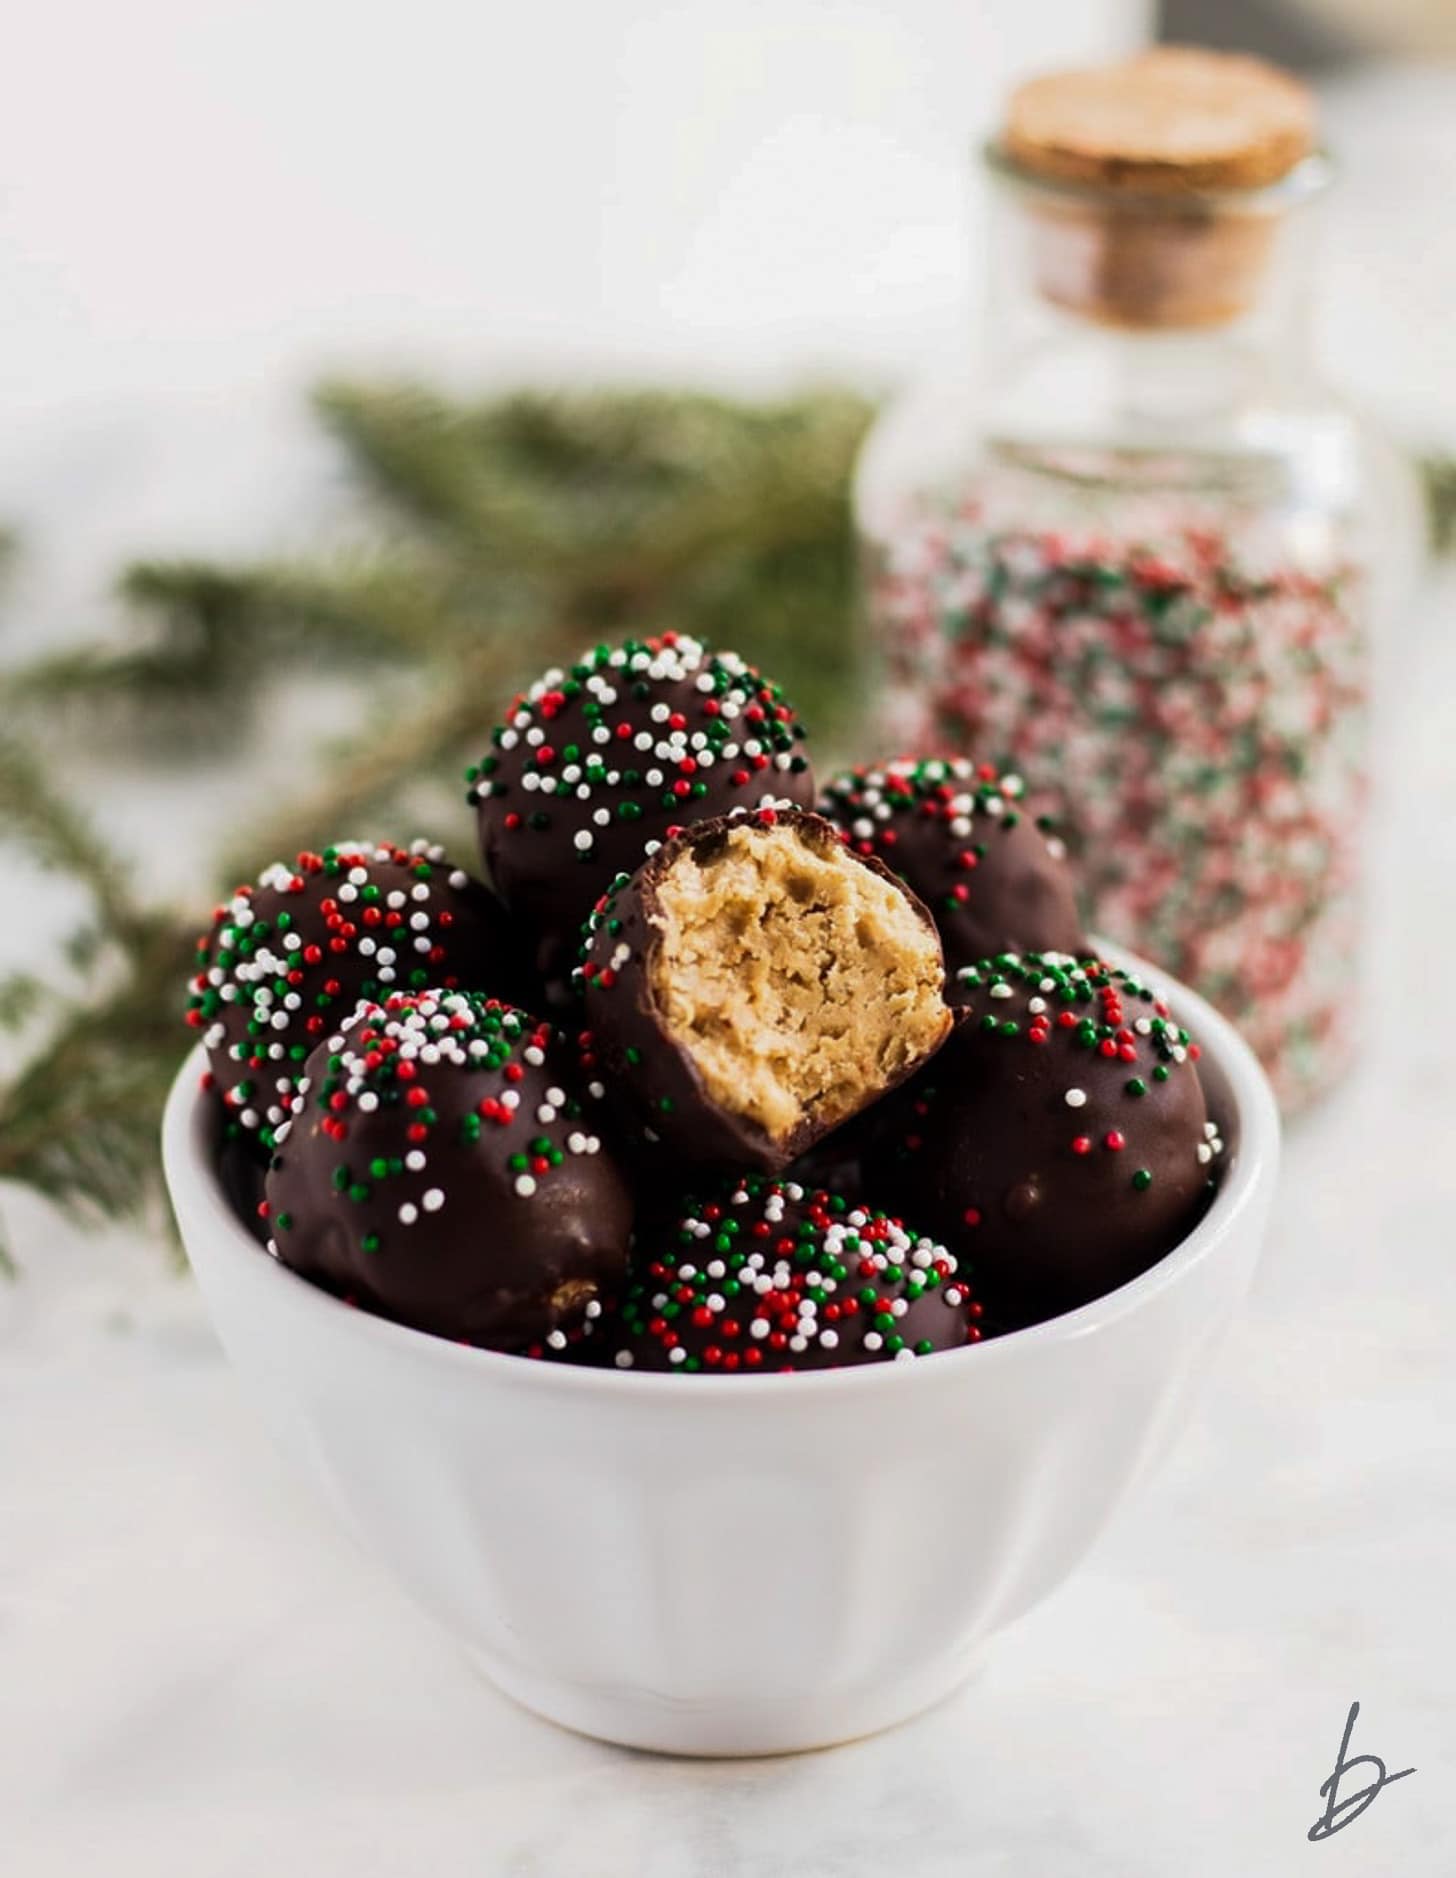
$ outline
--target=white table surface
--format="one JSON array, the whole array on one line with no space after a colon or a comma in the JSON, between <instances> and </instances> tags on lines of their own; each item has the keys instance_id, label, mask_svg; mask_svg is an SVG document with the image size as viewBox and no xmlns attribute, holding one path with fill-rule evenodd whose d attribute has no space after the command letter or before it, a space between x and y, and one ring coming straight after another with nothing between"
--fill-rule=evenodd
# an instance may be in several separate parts
<instances>
[{"instance_id":1,"label":"white table surface","mask_svg":"<svg viewBox=\"0 0 1456 1878\"><path fill-rule=\"evenodd\" d=\"M1392 670L1372 864L1380 886L1368 1046L1360 1076L1295 1131L1267 1256L1251 1303L1179 1449L1064 1589L995 1644L980 1679L938 1710L884 1737L828 1753L765 1763L691 1764L620 1752L558 1731L500 1698L335 1530L272 1448L217 1348L190 1284L166 1273L158 1239L80 1236L23 1196L0 1195L27 1276L0 1291L0 1873L5 1878L251 1878L260 1872L365 1878L464 1873L545 1878L852 1878L896 1868L911 1878L1265 1878L1305 1871L1442 1878L1456 1871L1456 1363L1456 980L1447 965L1456 916L1456 585L1434 591ZM44 631L138 535L137 512L170 547L186 512L199 548L265 538L292 499L260 432L252 500L230 507L195 478L153 475L87 522L74 468L57 462L50 552L29 620ZM1307 1845L1350 1701L1363 1703L1354 1746L1416 1770L1329 1844ZM1367 147L1414 147L1379 113ZM28 452L4 482L35 489L36 458ZM59 555L60 522L80 516L81 540ZM167 857L173 886L190 866L183 842ZM1396 231L1370 216L1370 258ZM227 788L219 777L191 803L199 815ZM138 817L177 809L154 788Z\"/></svg>"}]
</instances>

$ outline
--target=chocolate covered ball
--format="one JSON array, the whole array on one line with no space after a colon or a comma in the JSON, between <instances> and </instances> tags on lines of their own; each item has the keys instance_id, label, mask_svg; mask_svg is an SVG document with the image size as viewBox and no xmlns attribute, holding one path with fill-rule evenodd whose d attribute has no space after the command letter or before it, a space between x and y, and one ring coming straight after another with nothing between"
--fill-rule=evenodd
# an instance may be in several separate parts
<instances>
[{"instance_id":1,"label":"chocolate covered ball","mask_svg":"<svg viewBox=\"0 0 1456 1878\"><path fill-rule=\"evenodd\" d=\"M226 1113L219 1100L216 1163L218 1181L230 1208L239 1222L260 1245L267 1245L270 1235L266 1220L265 1186L268 1157L256 1132L246 1130Z\"/></svg>"},{"instance_id":2,"label":"chocolate covered ball","mask_svg":"<svg viewBox=\"0 0 1456 1878\"><path fill-rule=\"evenodd\" d=\"M865 1141L862 1130L867 1115L876 1112L872 1109L821 1138L784 1168L780 1177L811 1190L827 1190L857 1203L863 1191L862 1157Z\"/></svg>"},{"instance_id":3,"label":"chocolate covered ball","mask_svg":"<svg viewBox=\"0 0 1456 1878\"><path fill-rule=\"evenodd\" d=\"M1024 807L1022 779L964 759L936 759L851 769L836 776L821 793L818 810L841 829L857 853L879 857L902 878L929 908L940 930L949 973L1003 951L1077 951L1082 945L1080 922L1063 848L1048 818L1034 816Z\"/></svg>"},{"instance_id":4,"label":"chocolate covered ball","mask_svg":"<svg viewBox=\"0 0 1456 1878\"><path fill-rule=\"evenodd\" d=\"M693 826L666 843L630 876L619 877L592 915L581 979L592 1046L635 1103L641 1125L685 1161L776 1172L913 1072L938 1049L951 1028L940 941L926 908L878 860L853 854L824 819L800 810L760 809Z\"/></svg>"},{"instance_id":5,"label":"chocolate covered ball","mask_svg":"<svg viewBox=\"0 0 1456 1878\"><path fill-rule=\"evenodd\" d=\"M256 886L244 886L215 913L212 930L200 938L187 1021L202 1031L215 1084L230 1117L270 1148L311 1050L363 999L384 999L396 991L466 986L504 997L515 995L520 973L517 948L498 901L435 847L419 840L407 849L388 843L344 843L267 868Z\"/></svg>"},{"instance_id":6,"label":"chocolate covered ball","mask_svg":"<svg viewBox=\"0 0 1456 1878\"><path fill-rule=\"evenodd\" d=\"M619 1314L608 1325L605 1343L618 1367L685 1373L805 1371L920 1357L980 1340L980 1308L950 1251L886 1216L823 1191L752 1175L722 1183L703 1198L684 1199L674 1230L640 1246Z\"/></svg>"},{"instance_id":7,"label":"chocolate covered ball","mask_svg":"<svg viewBox=\"0 0 1456 1878\"><path fill-rule=\"evenodd\" d=\"M1199 1050L1157 990L1122 968L1093 958L1029 954L984 961L958 974L964 1010L955 1035L906 1103L913 1112L903 1157L875 1171L892 1193L913 1193L922 1218L972 1260L979 1279L1016 1322L1034 1321L1088 1302L1127 1281L1168 1253L1196 1223L1208 1200L1221 1140L1208 1116L1196 1063Z\"/></svg>"},{"instance_id":8,"label":"chocolate covered ball","mask_svg":"<svg viewBox=\"0 0 1456 1878\"><path fill-rule=\"evenodd\" d=\"M802 746L803 730L779 690L732 652L714 653L690 636L668 633L659 638L598 648L569 670L553 669L515 700L486 757L470 775L485 864L497 893L532 935L535 969L562 996L576 960L581 924L615 875L636 869L648 844L676 827L770 800L813 805L813 779Z\"/></svg>"},{"instance_id":9,"label":"chocolate covered ball","mask_svg":"<svg viewBox=\"0 0 1456 1878\"><path fill-rule=\"evenodd\" d=\"M310 1057L291 1118L282 1125L267 1179L267 1200L276 1256L293 1270L379 1313L424 1331L498 1350L531 1353L560 1352L590 1329L624 1277L633 1216L632 1196L607 1146L572 1048L551 1026L477 993L428 991L361 1005Z\"/></svg>"}]
</instances>

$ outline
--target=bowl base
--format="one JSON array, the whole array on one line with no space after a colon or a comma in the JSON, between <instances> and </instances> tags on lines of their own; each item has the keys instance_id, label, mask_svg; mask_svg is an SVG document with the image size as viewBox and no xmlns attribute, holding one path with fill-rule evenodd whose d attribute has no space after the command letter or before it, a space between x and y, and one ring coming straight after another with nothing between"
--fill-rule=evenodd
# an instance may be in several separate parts
<instances>
[{"instance_id":1,"label":"bowl base","mask_svg":"<svg viewBox=\"0 0 1456 1878\"><path fill-rule=\"evenodd\" d=\"M694 1700L657 1694L641 1688L592 1687L536 1676L472 1648L468 1656L491 1684L530 1712L568 1730L619 1746L661 1754L695 1758L746 1758L785 1755L834 1747L884 1731L909 1720L953 1694L980 1669L980 1647L947 1656L919 1674L865 1691L786 1700Z\"/></svg>"}]
</instances>

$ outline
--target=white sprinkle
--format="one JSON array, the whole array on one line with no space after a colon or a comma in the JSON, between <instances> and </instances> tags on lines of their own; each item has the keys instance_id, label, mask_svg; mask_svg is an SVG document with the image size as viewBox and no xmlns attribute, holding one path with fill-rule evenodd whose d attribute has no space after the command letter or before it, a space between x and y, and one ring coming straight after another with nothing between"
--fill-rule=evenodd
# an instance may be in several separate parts
<instances>
[{"instance_id":1,"label":"white sprinkle","mask_svg":"<svg viewBox=\"0 0 1456 1878\"><path fill-rule=\"evenodd\" d=\"M528 1174L520 1174L515 1180L515 1191L519 1196L528 1198L535 1193L537 1184L534 1178Z\"/></svg>"},{"instance_id":2,"label":"white sprinkle","mask_svg":"<svg viewBox=\"0 0 1456 1878\"><path fill-rule=\"evenodd\" d=\"M409 1225L415 1223L418 1217L418 1209L414 1204L406 1202L399 1207L398 1218L402 1224Z\"/></svg>"},{"instance_id":3,"label":"white sprinkle","mask_svg":"<svg viewBox=\"0 0 1456 1878\"><path fill-rule=\"evenodd\" d=\"M445 1195L442 1189L433 1188L426 1191L422 1197L422 1205L424 1210L431 1213L439 1211L445 1203Z\"/></svg>"},{"instance_id":4,"label":"white sprinkle","mask_svg":"<svg viewBox=\"0 0 1456 1878\"><path fill-rule=\"evenodd\" d=\"M1080 1088L1073 1088L1066 1090L1064 1098L1066 1105L1075 1109L1084 1106L1087 1100L1086 1092Z\"/></svg>"}]
</instances>

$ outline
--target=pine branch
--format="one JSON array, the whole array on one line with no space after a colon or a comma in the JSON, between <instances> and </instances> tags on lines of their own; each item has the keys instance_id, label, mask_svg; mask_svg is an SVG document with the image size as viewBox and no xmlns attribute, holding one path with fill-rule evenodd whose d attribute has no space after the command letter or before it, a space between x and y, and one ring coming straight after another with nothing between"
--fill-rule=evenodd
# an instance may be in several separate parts
<instances>
[{"instance_id":1,"label":"pine branch","mask_svg":"<svg viewBox=\"0 0 1456 1878\"><path fill-rule=\"evenodd\" d=\"M292 800L270 821L250 824L245 839L234 844L222 873L221 888L255 876L261 866L319 843L370 832L368 825L418 783L432 778L448 784L463 798L462 768L480 754L500 706L520 673L564 655L560 644L502 636L478 641L412 711L401 712L391 700L376 716L373 727L333 764L316 790Z\"/></svg>"},{"instance_id":2,"label":"pine branch","mask_svg":"<svg viewBox=\"0 0 1456 1878\"><path fill-rule=\"evenodd\" d=\"M0 1033L16 1033L41 1010L52 993L40 978L29 972L14 972L0 979Z\"/></svg>"},{"instance_id":3,"label":"pine branch","mask_svg":"<svg viewBox=\"0 0 1456 1878\"><path fill-rule=\"evenodd\" d=\"M1456 458L1444 456L1424 458L1419 465L1428 506L1432 548L1436 554L1450 554L1456 547Z\"/></svg>"},{"instance_id":4,"label":"pine branch","mask_svg":"<svg viewBox=\"0 0 1456 1878\"><path fill-rule=\"evenodd\" d=\"M195 935L159 926L115 987L97 998L74 1005L0 1095L0 1180L23 1183L77 1217L134 1215L155 1185L155 1131L179 1056L179 992L190 967Z\"/></svg>"},{"instance_id":5,"label":"pine branch","mask_svg":"<svg viewBox=\"0 0 1456 1878\"><path fill-rule=\"evenodd\" d=\"M454 632L449 612L453 575L416 557L370 555L305 566L279 564L247 569L222 569L184 562L139 563L124 574L119 591L132 610L135 645L88 646L33 662L12 674L7 690L17 710L77 709L114 715L125 730L141 722L175 742L244 732L263 689L297 664L342 668L407 662Z\"/></svg>"},{"instance_id":6,"label":"pine branch","mask_svg":"<svg viewBox=\"0 0 1456 1878\"><path fill-rule=\"evenodd\" d=\"M0 838L20 844L43 868L67 874L81 882L91 894L100 926L124 947L134 948L148 932L148 922L133 901L124 873L107 847L80 814L51 789L37 758L14 737L0 730Z\"/></svg>"},{"instance_id":7,"label":"pine branch","mask_svg":"<svg viewBox=\"0 0 1456 1878\"><path fill-rule=\"evenodd\" d=\"M832 736L853 710L851 621L855 556L848 476L872 408L856 396L830 392L762 407L663 393L514 396L474 407L449 404L418 387L364 388L335 384L320 392L320 409L386 514L412 518L455 564L475 571L482 616L529 613L573 626L583 644L614 634L679 628L732 644L774 671L815 728Z\"/></svg>"},{"instance_id":8,"label":"pine branch","mask_svg":"<svg viewBox=\"0 0 1456 1878\"><path fill-rule=\"evenodd\" d=\"M848 467L871 412L869 405L846 394L830 394L761 407L671 393L521 394L475 406L451 405L417 386L367 388L333 383L317 394L321 416L343 443L361 478L394 510L447 537L456 553L471 550L578 589L634 575L644 557L660 583L704 547L730 539L740 546L766 545L803 525L805 517L841 505Z\"/></svg>"},{"instance_id":9,"label":"pine branch","mask_svg":"<svg viewBox=\"0 0 1456 1878\"><path fill-rule=\"evenodd\" d=\"M87 732L108 720L155 745L247 734L256 705L292 675L324 668L378 677L368 731L331 755L318 786L283 801L224 844L223 890L272 859L346 835L419 833L419 791L446 788L465 822L459 771L477 756L513 689L546 665L567 662L599 638L677 628L738 648L783 681L820 736L849 690L854 551L848 476L870 410L860 399L830 393L758 407L678 394L523 395L461 406L417 388L332 386L320 393L318 408L374 502L375 548L248 567L153 561L133 568L120 585L132 617L124 640L35 663L5 681L6 723L24 709L49 736L63 713L85 711ZM177 1013L195 942L165 912L135 906L119 867L11 728L0 737L0 832L87 885L94 911L62 953L95 989L84 1000L30 972L0 982L0 1027L37 1040L28 1060L0 1088L0 1181L18 1181L88 1218L134 1212L154 1188L156 1124L184 1042Z\"/></svg>"}]
</instances>

